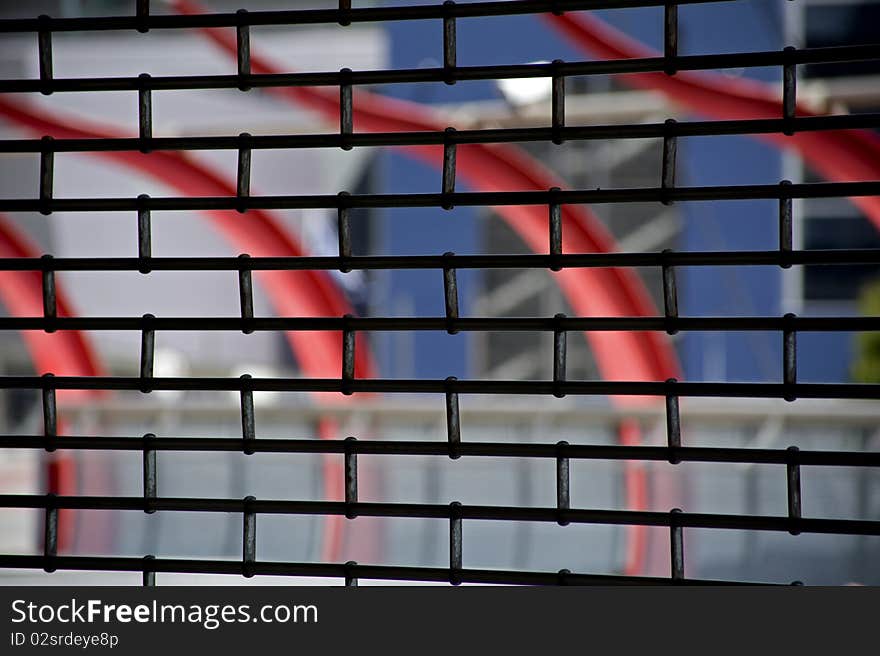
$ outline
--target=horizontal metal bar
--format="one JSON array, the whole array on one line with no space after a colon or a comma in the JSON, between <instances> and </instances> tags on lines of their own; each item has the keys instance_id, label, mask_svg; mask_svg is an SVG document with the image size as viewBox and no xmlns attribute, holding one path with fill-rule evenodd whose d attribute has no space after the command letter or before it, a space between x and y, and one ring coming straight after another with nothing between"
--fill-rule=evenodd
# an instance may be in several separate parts
<instances>
[{"instance_id":1,"label":"horizontal metal bar","mask_svg":"<svg viewBox=\"0 0 880 656\"><path fill-rule=\"evenodd\" d=\"M252 378L244 382L239 378L195 377L150 378L150 390L240 391L247 388L255 391L401 393L411 394L430 393L444 394L448 391L464 394L552 395L556 391L574 395L665 396L672 394L682 397L742 397L783 398L793 391L800 398L849 399L880 399L880 384L830 383L799 383L788 385L776 383L678 382L589 381L398 379L355 379L351 380L307 378ZM124 377L96 376L86 377L54 376L50 378L33 376L0 376L0 389L57 389L141 390L144 381L138 377Z\"/></svg>"},{"instance_id":2,"label":"horizontal metal bar","mask_svg":"<svg viewBox=\"0 0 880 656\"><path fill-rule=\"evenodd\" d=\"M769 134L781 132L789 127L795 132L852 129L874 129L880 127L880 113L799 117L786 122L782 119L758 119L678 122L673 124L657 123L614 125L569 126L562 128L536 127L460 130L453 132L431 131L341 134L337 133L249 136L248 148L257 150L313 148L339 148L345 145L361 147L375 147L458 144L549 142L557 132L566 140L628 139L661 138L670 134L682 137ZM14 139L0 140L0 153L79 152L139 152L144 142L137 137L123 138L55 139L48 143L38 139ZM240 150L241 136L220 136L153 137L149 142L151 151L214 150Z\"/></svg>"},{"instance_id":3,"label":"horizontal metal bar","mask_svg":"<svg viewBox=\"0 0 880 656\"><path fill-rule=\"evenodd\" d=\"M239 75L159 76L145 80L135 77L54 78L50 80L28 79L0 79L0 93L84 92L105 91L132 91L147 88L153 91L175 90L238 89L243 85L251 87L331 86L338 87L343 84L362 85L382 85L408 83L444 82L454 75L454 79L464 81L508 79L529 77L574 76L659 72L667 68L671 60L679 70L695 70L779 66L788 63L806 64L847 62L880 59L880 45L840 46L802 49L793 52L775 51L681 56L668 60L662 57L570 62L555 64L527 64L455 67L454 71L439 67L429 68L340 72L287 73Z\"/></svg>"},{"instance_id":4,"label":"horizontal metal bar","mask_svg":"<svg viewBox=\"0 0 880 656\"><path fill-rule=\"evenodd\" d=\"M343 454L415 456L449 456L448 441L405 441L359 440L348 444L343 440L266 438L256 438L248 444L255 453ZM723 447L678 447L674 448L676 458L682 462L710 463L769 464L788 465L794 458L788 450ZM671 451L670 447L568 444L565 448L565 457L573 459L600 460L669 461ZM559 453L558 444L485 442L464 441L457 447L461 456L519 458L556 458ZM192 437L150 437L149 448L154 451L183 452L241 452L241 440L236 438ZM794 459L802 466L880 467L880 452L800 450ZM141 437L65 436L56 441L57 450L142 451L146 440ZM0 449L43 449L44 438L38 435L0 435Z\"/></svg>"},{"instance_id":5,"label":"horizontal metal bar","mask_svg":"<svg viewBox=\"0 0 880 656\"><path fill-rule=\"evenodd\" d=\"M353 563L323 563L255 561L248 566L253 575L336 578L353 577L359 579L416 581L449 583L450 569L406 566L368 565ZM459 580L464 583L477 583L503 585L630 585L646 586L669 585L669 578L598 574L587 574L567 572L562 576L557 572L474 569L455 570ZM58 570L111 571L142 572L146 563L143 558L110 556L57 556L52 559L52 566ZM156 572L173 573L226 574L241 576L241 561L225 560L156 558L149 560L149 569ZM0 555L0 568L43 569L46 562L45 557L32 555ZM748 585L751 583L694 579L683 579L675 584L690 585Z\"/></svg>"},{"instance_id":6,"label":"horizontal metal bar","mask_svg":"<svg viewBox=\"0 0 880 656\"><path fill-rule=\"evenodd\" d=\"M234 196L212 197L152 197L145 199L122 197L111 198L35 199L0 199L0 211L17 212L115 212L136 211L141 208L157 211L186 211L268 209L338 209L342 202L349 208L384 208L464 206L488 207L500 205L548 205L552 201L564 204L657 203L665 201L705 201L874 196L880 195L880 181L857 182L744 185L729 185L664 188L654 187L559 191L520 191L393 194L352 194L341 200L338 195L253 196L242 198Z\"/></svg>"},{"instance_id":7,"label":"horizontal metal bar","mask_svg":"<svg viewBox=\"0 0 880 656\"><path fill-rule=\"evenodd\" d=\"M540 507L433 504L324 501L202 498L186 497L157 497L149 500L150 507L158 511L243 513L246 509L257 514L309 515L344 515L353 511L360 517L451 519L454 513L463 520L538 522L558 522L560 518L569 523L606 525L677 526L693 528L768 531L791 531L794 527L802 533L860 535L880 535L880 520L835 519L756 515L693 513L676 513L674 523L669 512L645 511ZM57 509L143 511L146 503L143 497L99 496L62 496L49 498L45 495L0 494L0 508L46 508L48 502Z\"/></svg>"},{"instance_id":8,"label":"horizontal metal bar","mask_svg":"<svg viewBox=\"0 0 880 656\"><path fill-rule=\"evenodd\" d=\"M750 331L780 331L788 329L805 332L880 331L880 316L831 316L787 318L766 316L742 317L567 317L558 319L538 317L480 317L451 319L444 317L299 317L159 317L147 319L140 317L72 317L50 318L38 317L0 317L0 330L92 330L144 330L148 324L152 330L181 331L240 331L246 327L251 331L341 331L347 328L358 331L447 331L451 325L456 331L491 332L571 330L594 331L722 331L727 332Z\"/></svg>"},{"instance_id":9,"label":"horizontal metal bar","mask_svg":"<svg viewBox=\"0 0 880 656\"><path fill-rule=\"evenodd\" d=\"M616 267L689 266L800 265L873 264L880 262L880 249L817 249L784 252L777 251L676 251L640 253L588 253L549 255L531 254L429 255L409 255L285 257L256 257L244 259L235 257L71 258L0 258L0 270L44 271L49 267L55 271L140 271L145 262L153 271L336 270L342 267L357 270L386 269L442 269L450 265L457 269L494 269Z\"/></svg>"},{"instance_id":10,"label":"horizontal metal bar","mask_svg":"<svg viewBox=\"0 0 880 656\"><path fill-rule=\"evenodd\" d=\"M543 13L550 11L572 11L590 9L623 9L666 5L668 0L532 0L499 1L490 1L462 3L448 6L443 4L350 8L343 11L336 9L312 9L277 11L250 11L245 14L224 13L181 15L117 16L91 17L51 18L44 22L34 19L7 19L0 21L0 32L35 32L43 29L54 32L67 31L141 30L272 25L295 25L438 19L446 17L465 18ZM685 5L724 2L730 0L681 0L675 4Z\"/></svg>"}]
</instances>

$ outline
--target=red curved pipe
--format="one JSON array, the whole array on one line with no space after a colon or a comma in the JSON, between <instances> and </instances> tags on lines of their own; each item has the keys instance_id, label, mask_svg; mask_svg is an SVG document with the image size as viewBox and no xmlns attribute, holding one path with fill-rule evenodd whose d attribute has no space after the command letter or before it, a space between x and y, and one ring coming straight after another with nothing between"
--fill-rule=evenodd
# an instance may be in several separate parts
<instances>
[{"instance_id":1,"label":"red curved pipe","mask_svg":"<svg viewBox=\"0 0 880 656\"><path fill-rule=\"evenodd\" d=\"M617 75L621 81L632 86L661 92L670 99L699 114L719 120L764 119L782 118L782 104L774 88L764 83L748 79L723 77L715 73L680 72L673 76L658 72ZM782 147L794 149L818 173L828 180L837 182L875 180L880 179L880 136L867 130L835 130L797 133L791 136L776 134L752 135ZM543 18L586 53L605 59L651 58L660 55L594 16L586 14L565 13L561 15L543 14ZM852 201L880 229L880 197L853 197ZM802 103L798 103L797 116L813 116L820 115Z\"/></svg>"},{"instance_id":2,"label":"red curved pipe","mask_svg":"<svg viewBox=\"0 0 880 656\"><path fill-rule=\"evenodd\" d=\"M278 316L341 316L354 311L325 271L257 271L256 275L264 286ZM237 193L234 187L208 168L178 152L155 152L145 155L138 152L101 152L96 154L142 172L189 196L233 196ZM299 243L266 211L252 210L243 215L230 211L205 211L217 229L236 247L254 256L302 256L304 252ZM341 335L323 331L288 331L287 338L302 369L309 376L319 378L338 377L341 365ZM34 107L0 98L0 114L18 125L38 134L46 134L59 138L115 138L119 134L78 121L76 127L68 120L63 123ZM342 480L340 466L327 456L324 468L324 491L327 499L341 499ZM341 517L331 516L327 522L323 549L328 558L337 559L341 546ZM357 377L371 378L374 370L367 342L358 336L354 371ZM331 437L335 431L328 425L320 428L321 437Z\"/></svg>"},{"instance_id":3,"label":"red curved pipe","mask_svg":"<svg viewBox=\"0 0 880 656\"><path fill-rule=\"evenodd\" d=\"M585 316L648 316L656 314L653 303L637 275L629 269L566 269L553 275L575 313ZM680 375L677 356L666 336L658 333L590 332L584 334L591 347L602 375L608 379L637 380L662 380ZM552 173L519 148L504 144L466 144L457 148L457 173L479 191L521 190L545 190L562 184ZM421 105L358 90L353 97L353 116L356 129L375 132L444 130L445 124ZM613 238L585 206L563 206L562 215L565 252L609 252L616 250ZM547 218L545 209L533 206L505 206L494 208L534 252L547 252ZM339 115L339 95L322 88L298 87L268 87L267 91L296 102L336 121ZM624 570L628 575L643 572L647 547L647 533L642 526L628 527L628 555ZM647 508L645 471L627 462L624 471L628 508L642 510ZM442 149L435 146L413 146L403 150L436 167L442 166ZM231 32L205 28L204 33L230 56L236 57L236 44ZM259 74L280 72L251 48L251 71ZM196 4L181 0L172 2L180 13L201 13ZM613 397L615 404L626 406L655 401L638 397ZM631 443L637 427L628 422L620 430L621 443Z\"/></svg>"},{"instance_id":4,"label":"red curved pipe","mask_svg":"<svg viewBox=\"0 0 880 656\"><path fill-rule=\"evenodd\" d=\"M106 374L86 334L76 330L47 333L43 331L25 330L21 334L37 375L48 373L64 376L100 376ZM18 317L43 316L42 274L37 271L8 271L0 271L0 298L10 315ZM47 469L47 491L62 495L76 494L76 462L68 453L54 453L49 457ZM38 258L42 252L12 223L0 215L0 258ZM58 537L58 552L66 552L72 545L74 525L72 510L60 510L59 514ZM56 280L56 310L59 317L75 316L61 283ZM104 392L97 390L57 390L57 398L66 399L101 396ZM59 423L59 435L65 431Z\"/></svg>"}]
</instances>

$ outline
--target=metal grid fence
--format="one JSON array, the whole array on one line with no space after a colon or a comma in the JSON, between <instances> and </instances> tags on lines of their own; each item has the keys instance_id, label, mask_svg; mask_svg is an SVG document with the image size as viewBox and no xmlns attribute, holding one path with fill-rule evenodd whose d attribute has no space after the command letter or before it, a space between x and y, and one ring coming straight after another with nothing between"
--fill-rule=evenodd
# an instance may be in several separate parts
<instances>
[{"instance_id":1,"label":"metal grid fence","mask_svg":"<svg viewBox=\"0 0 880 656\"><path fill-rule=\"evenodd\" d=\"M41 79L0 81L1 93L133 91L138 95L139 137L106 139L20 139L0 141L1 153L40 153L39 197L0 200L0 210L39 213L125 211L138 215L138 258L13 258L0 260L2 270L42 271L44 316L0 318L0 330L125 330L142 334L139 377L8 376L0 378L0 388L41 390L45 431L42 435L0 437L0 448L143 451L143 497L76 497L48 495L0 495L0 507L45 509L45 538L43 555L1 555L0 568L142 571L145 586L155 584L155 572L337 577L354 586L359 578L511 584L693 584L715 582L684 578L683 528L700 528L880 536L880 520L811 518L802 514L800 467L879 467L880 453L682 446L678 399L691 396L802 399L878 399L880 385L797 382L797 333L808 331L880 331L880 317L687 317L677 314L676 266L864 264L880 262L877 250L802 251L792 248L792 199L880 195L880 181L696 187L675 184L676 140L701 135L745 135L880 127L880 114L796 117L796 66L808 64L880 59L880 44L716 55L678 56L677 4L651 0L479 2L405 7L355 8L341 0L338 9L151 16L149 2L141 0L133 16L0 21L0 33L34 32L37 39ZM570 126L565 123L565 79L574 76L773 66L783 67L783 113L778 119L667 122L652 124ZM560 207L566 204L720 201L736 199L777 199L779 206L779 249L771 251L623 253L563 253ZM776 331L782 342L779 383L578 381L566 378L566 334L572 331ZM784 516L571 508L569 464L572 459L773 464L786 479L788 514ZM456 66L456 20L472 17L637 6L664 6L665 56L641 59L491 66ZM484 520L656 526L668 527L671 558L668 578L559 572L482 570L465 568L462 523ZM461 143L662 138L661 185L656 188L474 193L456 192L456 147ZM507 318L458 316L457 269L520 268L562 269L570 267L657 267L663 271L663 316ZM461 394L655 396L666 400L667 446L626 446L471 442L460 423L458 399ZM430 132L354 133L351 89L358 85L524 78L552 77L552 113L548 127ZM348 213L353 208L487 206L516 204L547 205L548 252L534 255L352 256ZM373 331L536 331L554 334L553 380L361 379L355 377L355 334ZM556 460L556 507L489 506L359 502L357 454L468 457L538 458ZM270 74L251 74L249 27L436 19L443 34L443 67L421 69ZM436 518L449 520L449 568L382 566L351 562L261 562L256 559L257 517L266 513L355 517ZM256 438L253 392L298 391L343 393L431 393L445 395L448 442ZM439 144L444 152L440 192L371 195L251 196L250 154L257 149L340 148ZM266 270L376 270L380 269L436 269L444 282L446 316L402 318L364 317L254 317L251 272ZM151 93L159 90L279 87L286 86L337 86L341 105L339 133L265 136L152 137ZM334 208L338 211L339 255L334 257L249 257L179 258L151 256L150 213L173 210L247 210L257 208ZM155 378L152 374L156 332L167 331L334 331L343 335L339 378ZM63 31L188 29L205 27L237 29L237 75L58 79L52 76L52 34ZM157 495L157 451L192 451L336 454L344 471L344 501L172 498ZM58 436L55 391L67 389L236 391L241 397L242 438ZM241 561L58 555L57 543L59 509L234 513L242 515ZM237 196L225 197L56 198L53 194L53 155L58 152L210 150L238 151ZM56 312L55 273L61 271L166 271L238 271L241 313L240 317L59 317Z\"/></svg>"}]
</instances>

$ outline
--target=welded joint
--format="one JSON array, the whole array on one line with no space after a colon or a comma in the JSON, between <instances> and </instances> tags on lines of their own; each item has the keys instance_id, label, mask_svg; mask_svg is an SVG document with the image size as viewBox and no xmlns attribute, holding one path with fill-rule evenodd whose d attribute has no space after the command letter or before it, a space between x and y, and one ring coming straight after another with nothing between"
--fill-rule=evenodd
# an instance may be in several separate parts
<instances>
[{"instance_id":1,"label":"welded joint","mask_svg":"<svg viewBox=\"0 0 880 656\"><path fill-rule=\"evenodd\" d=\"M552 67L553 73L552 77L551 98L551 122L552 142L558 146L564 142L563 132L565 127L565 77L561 72L561 67L564 62L559 59L552 61Z\"/></svg>"},{"instance_id":2,"label":"welded joint","mask_svg":"<svg viewBox=\"0 0 880 656\"><path fill-rule=\"evenodd\" d=\"M461 582L462 558L462 522L461 503L457 501L453 501L450 505L450 527L449 534L450 538L449 555L449 581L451 585L459 586Z\"/></svg>"},{"instance_id":3,"label":"welded joint","mask_svg":"<svg viewBox=\"0 0 880 656\"><path fill-rule=\"evenodd\" d=\"M53 561L57 554L58 528L58 510L56 502L56 494L49 492L46 497L44 520L44 571L48 573L56 571Z\"/></svg>"},{"instance_id":4,"label":"welded joint","mask_svg":"<svg viewBox=\"0 0 880 656\"><path fill-rule=\"evenodd\" d=\"M459 297L457 283L456 269L451 266L444 266L443 271L445 311L446 329L447 333L451 335L458 333L455 323L459 318ZM445 252L444 257L452 261L455 255L453 252Z\"/></svg>"},{"instance_id":5,"label":"welded joint","mask_svg":"<svg viewBox=\"0 0 880 656\"><path fill-rule=\"evenodd\" d=\"M242 432L242 439L243 453L247 455L251 455L255 452L253 446L256 438L255 429L255 414L253 396L253 391L250 385L250 381L252 378L250 374L241 374L240 379L241 386L240 393L240 401Z\"/></svg>"},{"instance_id":6,"label":"welded joint","mask_svg":"<svg viewBox=\"0 0 880 656\"><path fill-rule=\"evenodd\" d=\"M797 535L801 532L798 527L802 514L801 476L800 471L799 450L797 446L790 446L787 450L787 461L786 465L787 473L787 496L788 516L790 524L789 533L792 535Z\"/></svg>"},{"instance_id":7,"label":"welded joint","mask_svg":"<svg viewBox=\"0 0 880 656\"><path fill-rule=\"evenodd\" d=\"M44 95L52 95L53 74L52 33L50 29L51 18L45 14L38 17L39 26L38 35L38 59L40 80L42 85L41 92Z\"/></svg>"},{"instance_id":8,"label":"welded joint","mask_svg":"<svg viewBox=\"0 0 880 656\"><path fill-rule=\"evenodd\" d=\"M57 410L55 389L52 383L54 376L52 373L46 373L42 375L43 384L42 389L42 407L44 430L44 447L46 452L53 452L56 448L55 444L58 432L57 427Z\"/></svg>"},{"instance_id":9,"label":"welded joint","mask_svg":"<svg viewBox=\"0 0 880 656\"><path fill-rule=\"evenodd\" d=\"M349 139L353 133L353 92L351 79L353 71L349 68L341 68L340 73L340 144L342 150L348 151L352 149L352 145Z\"/></svg>"},{"instance_id":10,"label":"welded joint","mask_svg":"<svg viewBox=\"0 0 880 656\"><path fill-rule=\"evenodd\" d=\"M678 508L673 508L670 513L670 551L671 573L671 579L673 583L682 581L684 578L684 556L683 533L682 526L677 522L677 517L682 511Z\"/></svg>"},{"instance_id":11,"label":"welded joint","mask_svg":"<svg viewBox=\"0 0 880 656\"><path fill-rule=\"evenodd\" d=\"M661 202L665 205L671 205L673 201L669 196L669 192L673 191L675 186L676 153L677 149L677 136L675 132L675 127L677 123L675 119L669 118L664 122L664 131L662 157L661 182Z\"/></svg>"},{"instance_id":12,"label":"welded joint","mask_svg":"<svg viewBox=\"0 0 880 656\"><path fill-rule=\"evenodd\" d=\"M442 192L443 198L441 203L441 207L446 210L451 210L454 206L448 196L452 195L455 191L456 161L456 144L453 139L456 132L455 128L451 127L446 127L445 132L442 174Z\"/></svg>"},{"instance_id":13,"label":"welded joint","mask_svg":"<svg viewBox=\"0 0 880 656\"><path fill-rule=\"evenodd\" d=\"M783 133L788 136L792 136L795 131L795 122L797 99L796 100L797 78L797 71L793 56L796 50L794 46L786 46L784 50L790 60L783 65L783 116L784 124Z\"/></svg>"},{"instance_id":14,"label":"welded joint","mask_svg":"<svg viewBox=\"0 0 880 656\"><path fill-rule=\"evenodd\" d=\"M250 325L254 317L253 285L252 278L252 270L246 263L251 259L249 254L244 253L239 255L241 266L238 271L240 306L240 314L242 321L242 333L247 334L253 333L253 329Z\"/></svg>"},{"instance_id":15,"label":"welded joint","mask_svg":"<svg viewBox=\"0 0 880 656\"><path fill-rule=\"evenodd\" d=\"M666 394L665 401L665 408L667 435L667 444L670 456L668 460L670 464L678 464L681 462L678 452L681 446L681 428L679 398L676 394ZM669 378L665 382L671 386L677 383L677 378Z\"/></svg>"},{"instance_id":16,"label":"welded joint","mask_svg":"<svg viewBox=\"0 0 880 656\"><path fill-rule=\"evenodd\" d=\"M156 557L152 554L147 554L144 558L144 566L141 572L141 586L148 588L156 588L156 572L153 568L151 561L156 560Z\"/></svg>"},{"instance_id":17,"label":"welded joint","mask_svg":"<svg viewBox=\"0 0 880 656\"><path fill-rule=\"evenodd\" d=\"M557 586L565 586L569 585L569 576L571 575L571 571L567 568L563 568L558 570L557 575Z\"/></svg>"},{"instance_id":18,"label":"welded joint","mask_svg":"<svg viewBox=\"0 0 880 656\"><path fill-rule=\"evenodd\" d=\"M148 382L153 378L155 345L155 331L151 324L156 317L149 313L143 315L143 325L141 333L141 352L139 378L140 378L140 391L144 393L151 393L151 387Z\"/></svg>"},{"instance_id":19,"label":"welded joint","mask_svg":"<svg viewBox=\"0 0 880 656\"><path fill-rule=\"evenodd\" d=\"M138 202L137 215L138 253L138 269L141 274L147 274L151 272L151 268L149 262L152 256L151 241L151 211L149 206L150 196L146 194L140 194L137 198Z\"/></svg>"},{"instance_id":20,"label":"welded joint","mask_svg":"<svg viewBox=\"0 0 880 656\"><path fill-rule=\"evenodd\" d=\"M156 587L155 570L152 568L151 561L155 560L155 555L149 554L143 557L144 562L142 572L142 587Z\"/></svg>"},{"instance_id":21,"label":"welded joint","mask_svg":"<svg viewBox=\"0 0 880 656\"><path fill-rule=\"evenodd\" d=\"M356 332L350 327L350 320L354 317L350 314L343 315L343 331L341 385L341 390L342 394L347 396L352 394L350 383L355 379L355 346Z\"/></svg>"},{"instance_id":22,"label":"welded joint","mask_svg":"<svg viewBox=\"0 0 880 656\"><path fill-rule=\"evenodd\" d=\"M256 514L252 507L252 503L256 500L254 496L249 495L244 498L243 503L243 524L242 557L242 575L246 578L250 578L254 576L254 566L256 562Z\"/></svg>"},{"instance_id":23,"label":"welded joint","mask_svg":"<svg viewBox=\"0 0 880 656\"><path fill-rule=\"evenodd\" d=\"M245 132L241 132L238 137L239 144L238 148L236 186L236 196L239 202L236 209L240 213L245 213L247 210L247 200L250 196L252 157L252 134Z\"/></svg>"},{"instance_id":24,"label":"welded joint","mask_svg":"<svg viewBox=\"0 0 880 656\"><path fill-rule=\"evenodd\" d=\"M797 316L793 313L786 313L783 318L783 371L784 399L791 402L797 399L794 393L797 381L797 333L793 326Z\"/></svg>"},{"instance_id":25,"label":"welded joint","mask_svg":"<svg viewBox=\"0 0 880 656\"><path fill-rule=\"evenodd\" d=\"M668 75L675 75L677 71L678 43L679 39L678 26L678 4L667 4L664 8L664 72Z\"/></svg>"},{"instance_id":26,"label":"welded joint","mask_svg":"<svg viewBox=\"0 0 880 656\"><path fill-rule=\"evenodd\" d=\"M44 254L41 258L41 272L42 304L43 314L45 321L44 332L49 333L55 332L54 321L57 317L56 276L52 263L54 258L49 254Z\"/></svg>"},{"instance_id":27,"label":"welded joint","mask_svg":"<svg viewBox=\"0 0 880 656\"><path fill-rule=\"evenodd\" d=\"M558 187L552 187L549 191L550 198L549 203L549 251L551 258L551 264L550 269L553 271L560 271L562 267L555 259L561 256L563 252L562 221L562 215L561 206L557 199L557 194L562 190Z\"/></svg>"},{"instance_id":28,"label":"welded joint","mask_svg":"<svg viewBox=\"0 0 880 656\"><path fill-rule=\"evenodd\" d=\"M151 149L150 144L152 137L152 110L151 77L148 73L143 73L138 76L139 85L138 92L138 116L139 136L140 144L139 148L141 153L149 153Z\"/></svg>"},{"instance_id":29,"label":"welded joint","mask_svg":"<svg viewBox=\"0 0 880 656\"><path fill-rule=\"evenodd\" d=\"M664 316L666 327L666 331L668 335L674 335L678 333L678 329L675 326L679 316L677 287L675 271L675 266L665 262L661 267L662 271L662 279L664 306ZM666 255L674 252L670 249L664 249L662 254Z\"/></svg>"},{"instance_id":30,"label":"welded joint","mask_svg":"<svg viewBox=\"0 0 880 656\"><path fill-rule=\"evenodd\" d=\"M344 569L344 575L345 587L358 587L358 578L356 574L357 561L352 560L345 562Z\"/></svg>"},{"instance_id":31,"label":"welded joint","mask_svg":"<svg viewBox=\"0 0 880 656\"><path fill-rule=\"evenodd\" d=\"M236 49L237 71L239 79L239 83L238 87L241 92L249 91L251 87L246 83L251 74L250 47L250 27L247 18L248 13L246 9L239 9L236 13L237 24L236 27Z\"/></svg>"},{"instance_id":32,"label":"welded joint","mask_svg":"<svg viewBox=\"0 0 880 656\"><path fill-rule=\"evenodd\" d=\"M149 30L148 22L150 14L150 0L136 0L136 7L137 31L140 33L147 33Z\"/></svg>"},{"instance_id":33,"label":"welded joint","mask_svg":"<svg viewBox=\"0 0 880 656\"><path fill-rule=\"evenodd\" d=\"M350 221L350 210L348 206L348 200L350 193L346 191L340 191L338 194L337 218L338 251L340 259L343 263L352 256ZM343 273L351 272L351 268L342 264L338 270Z\"/></svg>"},{"instance_id":34,"label":"welded joint","mask_svg":"<svg viewBox=\"0 0 880 656\"><path fill-rule=\"evenodd\" d=\"M570 524L566 518L566 513L570 508L570 462L566 452L566 448L569 443L565 440L557 442L556 467L557 515L558 513L557 522L561 527Z\"/></svg>"},{"instance_id":35,"label":"welded joint","mask_svg":"<svg viewBox=\"0 0 880 656\"><path fill-rule=\"evenodd\" d=\"M444 82L448 85L454 85L456 82L456 72L457 60L456 17L452 11L447 11L443 18L443 58ZM448 10L452 10L456 4L453 0L446 0L443 4L444 8Z\"/></svg>"},{"instance_id":36,"label":"welded joint","mask_svg":"<svg viewBox=\"0 0 880 656\"><path fill-rule=\"evenodd\" d=\"M344 441L344 497L346 506L345 515L347 519L355 519L357 516L356 505L358 502L358 483L357 454L354 448L356 440L354 436L349 436Z\"/></svg>"},{"instance_id":37,"label":"welded joint","mask_svg":"<svg viewBox=\"0 0 880 656\"><path fill-rule=\"evenodd\" d=\"M338 25L345 27L351 25L350 13L351 11L351 0L339 0L338 5Z\"/></svg>"},{"instance_id":38,"label":"welded joint","mask_svg":"<svg viewBox=\"0 0 880 656\"><path fill-rule=\"evenodd\" d=\"M143 437L143 480L144 512L147 514L152 514L156 512L154 502L157 496L157 456L156 451L152 444L156 437L154 433L146 433Z\"/></svg>"},{"instance_id":39,"label":"welded joint","mask_svg":"<svg viewBox=\"0 0 880 656\"><path fill-rule=\"evenodd\" d=\"M54 176L54 158L53 137L46 135L41 138L40 159L39 194L40 205L39 210L42 215L48 215L52 213L52 209L51 205L53 198Z\"/></svg>"},{"instance_id":40,"label":"welded joint","mask_svg":"<svg viewBox=\"0 0 880 656\"><path fill-rule=\"evenodd\" d=\"M449 457L454 460L460 458L461 433L459 400L457 392L453 391L451 387L453 383L458 379L454 376L450 376L446 378L447 389L445 395L447 434L449 453Z\"/></svg>"},{"instance_id":41,"label":"welded joint","mask_svg":"<svg viewBox=\"0 0 880 656\"><path fill-rule=\"evenodd\" d=\"M567 332L563 326L563 322L566 318L565 313L559 313L554 316L553 368L553 376L554 388L553 395L557 398L563 398L566 394L562 389L562 385L566 380L567 356Z\"/></svg>"}]
</instances>

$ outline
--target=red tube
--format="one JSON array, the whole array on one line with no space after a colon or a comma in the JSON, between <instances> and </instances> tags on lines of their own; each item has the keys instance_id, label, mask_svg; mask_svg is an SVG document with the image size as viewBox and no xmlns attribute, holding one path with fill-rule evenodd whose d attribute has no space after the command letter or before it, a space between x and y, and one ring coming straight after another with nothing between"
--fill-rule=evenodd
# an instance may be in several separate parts
<instances>
[{"instance_id":1,"label":"red tube","mask_svg":"<svg viewBox=\"0 0 880 656\"><path fill-rule=\"evenodd\" d=\"M675 102L701 115L720 120L777 119L783 116L782 103L773 87L755 80L729 78L713 73L680 72L673 76L657 72L617 75L618 79L626 84L639 88L659 91ZM880 179L880 136L867 130L837 130L831 131L800 132L790 136L779 134L753 135L778 146L795 150L818 173L828 180L838 182L875 180ZM624 59L659 57L657 53L591 15L569 13L560 15L542 14L543 18L586 53L604 59ZM880 197L855 197L850 200L880 229ZM798 116L814 116L818 114L800 102L796 112Z\"/></svg>"}]
</instances>

